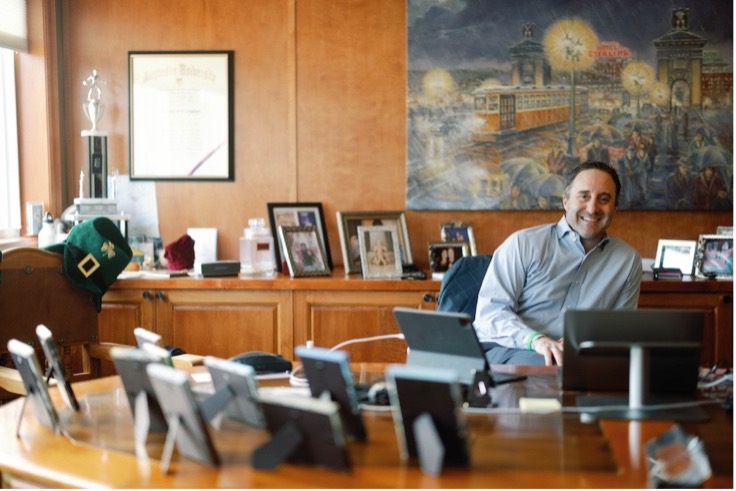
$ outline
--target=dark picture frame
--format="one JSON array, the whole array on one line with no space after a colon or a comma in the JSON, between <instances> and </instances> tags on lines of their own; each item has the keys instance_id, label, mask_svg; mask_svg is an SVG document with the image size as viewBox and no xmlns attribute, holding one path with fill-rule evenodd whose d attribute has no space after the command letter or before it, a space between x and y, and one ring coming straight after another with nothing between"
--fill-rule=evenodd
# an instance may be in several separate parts
<instances>
[{"instance_id":1,"label":"dark picture frame","mask_svg":"<svg viewBox=\"0 0 736 491\"><path fill-rule=\"evenodd\" d=\"M452 221L440 224L440 232L441 240L447 242L466 241L469 245L470 255L477 255L476 243L472 224L458 221Z\"/></svg>"},{"instance_id":2,"label":"dark picture frame","mask_svg":"<svg viewBox=\"0 0 736 491\"><path fill-rule=\"evenodd\" d=\"M320 237L328 267L332 270L333 266L332 258L329 244L322 203L318 202L273 202L267 204L270 228L274 239L274 243L280 245L275 250L275 255L277 271L284 272L282 266L286 258L285 250L281 247L278 234L278 227L282 225L289 226L305 226L314 225Z\"/></svg>"},{"instance_id":3,"label":"dark picture frame","mask_svg":"<svg viewBox=\"0 0 736 491\"><path fill-rule=\"evenodd\" d=\"M699 236L695 258L696 276L723 279L731 279L733 276L733 236L729 235L716 235L706 234Z\"/></svg>"},{"instance_id":4,"label":"dark picture frame","mask_svg":"<svg viewBox=\"0 0 736 491\"><path fill-rule=\"evenodd\" d=\"M221 51L132 51L128 52L129 116L129 172L131 180L181 180L234 181L234 113L233 50Z\"/></svg>"},{"instance_id":5,"label":"dark picture frame","mask_svg":"<svg viewBox=\"0 0 736 491\"><path fill-rule=\"evenodd\" d=\"M397 229L402 265L413 264L413 261L405 211L337 211L337 219L345 270L346 274L361 272L360 249L358 238L357 227L362 226L394 225Z\"/></svg>"},{"instance_id":6,"label":"dark picture frame","mask_svg":"<svg viewBox=\"0 0 736 491\"><path fill-rule=\"evenodd\" d=\"M285 250L285 256L289 272L292 277L313 276L325 276L330 274L331 270L328 264L321 239L315 226L289 226L279 225L278 230L280 247Z\"/></svg>"},{"instance_id":7,"label":"dark picture frame","mask_svg":"<svg viewBox=\"0 0 736 491\"><path fill-rule=\"evenodd\" d=\"M432 242L428 243L428 254L431 273L444 273L461 257L470 255L470 251L468 243L464 241L449 241L445 242Z\"/></svg>"}]
</instances>

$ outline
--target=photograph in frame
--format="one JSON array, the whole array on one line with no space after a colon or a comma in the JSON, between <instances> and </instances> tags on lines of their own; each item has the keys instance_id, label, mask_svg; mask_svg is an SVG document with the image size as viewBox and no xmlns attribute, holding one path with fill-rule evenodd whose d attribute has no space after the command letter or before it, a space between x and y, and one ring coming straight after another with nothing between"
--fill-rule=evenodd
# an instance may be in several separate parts
<instances>
[{"instance_id":1,"label":"photograph in frame","mask_svg":"<svg viewBox=\"0 0 736 491\"><path fill-rule=\"evenodd\" d=\"M470 255L468 242L463 241L449 241L445 242L432 242L428 243L428 252L430 268L433 275L438 274L443 274L461 257Z\"/></svg>"},{"instance_id":2,"label":"photograph in frame","mask_svg":"<svg viewBox=\"0 0 736 491\"><path fill-rule=\"evenodd\" d=\"M470 252L470 255L477 255L476 243L472 224L454 221L440 224L441 240L447 242L459 242L464 241L468 243Z\"/></svg>"},{"instance_id":3,"label":"photograph in frame","mask_svg":"<svg viewBox=\"0 0 736 491\"><path fill-rule=\"evenodd\" d=\"M733 236L733 227L731 226L718 226L716 231L716 235L731 236Z\"/></svg>"},{"instance_id":4,"label":"photograph in frame","mask_svg":"<svg viewBox=\"0 0 736 491\"><path fill-rule=\"evenodd\" d=\"M233 51L132 51L128 53L129 68L129 123L130 127L129 150L130 160L129 171L131 180L195 180L234 181L234 116Z\"/></svg>"},{"instance_id":5,"label":"photograph in frame","mask_svg":"<svg viewBox=\"0 0 736 491\"><path fill-rule=\"evenodd\" d=\"M279 225L278 230L280 247L284 249L290 277L317 276L329 275L331 270L328 266L323 246L316 227L312 225L306 226L291 226Z\"/></svg>"},{"instance_id":6,"label":"photograph in frame","mask_svg":"<svg viewBox=\"0 0 736 491\"><path fill-rule=\"evenodd\" d=\"M373 211L345 212L340 211L336 213L343 257L345 273L361 273L360 249L357 230L357 226L372 226L391 225L395 226L398 233L399 249L402 265L408 265L413 264L413 260L407 225L405 211Z\"/></svg>"},{"instance_id":7,"label":"photograph in frame","mask_svg":"<svg viewBox=\"0 0 736 491\"><path fill-rule=\"evenodd\" d=\"M332 270L333 264L329 244L322 203L316 202L295 203L283 202L267 203L270 227L274 240L274 244L280 244L278 234L278 227L282 225L287 226L307 226L314 225L322 242L328 267ZM277 267L277 271L282 272L282 265L286 258L285 251L280 247L275 247L275 258Z\"/></svg>"},{"instance_id":8,"label":"photograph in frame","mask_svg":"<svg viewBox=\"0 0 736 491\"><path fill-rule=\"evenodd\" d=\"M692 275L694 266L694 261L697 243L694 241L659 239L655 260L653 266L654 268L676 268L680 270L683 275Z\"/></svg>"},{"instance_id":9,"label":"photograph in frame","mask_svg":"<svg viewBox=\"0 0 736 491\"><path fill-rule=\"evenodd\" d=\"M697 246L695 262L696 266L696 276L703 277L729 279L733 277L733 236L715 235L700 235Z\"/></svg>"},{"instance_id":10,"label":"photograph in frame","mask_svg":"<svg viewBox=\"0 0 736 491\"><path fill-rule=\"evenodd\" d=\"M379 225L375 226L357 226L357 233L359 242L362 274L364 278L400 278L403 270L400 258L400 248L397 229L394 225Z\"/></svg>"}]
</instances>

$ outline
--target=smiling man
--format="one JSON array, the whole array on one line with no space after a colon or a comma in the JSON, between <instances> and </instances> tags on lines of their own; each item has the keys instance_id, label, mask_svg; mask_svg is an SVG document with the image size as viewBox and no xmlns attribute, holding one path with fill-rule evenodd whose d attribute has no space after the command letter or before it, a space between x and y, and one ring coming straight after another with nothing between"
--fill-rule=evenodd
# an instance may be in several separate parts
<instances>
[{"instance_id":1,"label":"smiling man","mask_svg":"<svg viewBox=\"0 0 736 491\"><path fill-rule=\"evenodd\" d=\"M563 199L565 214L557 223L543 225L517 231L507 238L495 252L480 289L474 325L491 364L562 365L562 339L564 311L570 309L637 309L642 269L640 254L622 240L608 236L607 232L616 210L621 187L617 171L604 162L584 162L571 172Z\"/></svg>"}]
</instances>

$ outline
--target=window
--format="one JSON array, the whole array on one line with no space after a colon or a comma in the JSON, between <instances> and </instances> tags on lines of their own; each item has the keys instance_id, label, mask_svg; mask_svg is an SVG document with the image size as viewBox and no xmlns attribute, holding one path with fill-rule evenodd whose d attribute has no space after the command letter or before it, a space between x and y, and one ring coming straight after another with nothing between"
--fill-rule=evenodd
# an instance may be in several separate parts
<instances>
[{"instance_id":1,"label":"window","mask_svg":"<svg viewBox=\"0 0 736 491\"><path fill-rule=\"evenodd\" d=\"M7 235L9 230L20 229L20 200L17 122L14 59L14 50L28 52L27 8L26 0L0 0L0 67L0 237Z\"/></svg>"},{"instance_id":2,"label":"window","mask_svg":"<svg viewBox=\"0 0 736 491\"><path fill-rule=\"evenodd\" d=\"M20 200L17 121L16 112L16 100L14 66L14 52L8 49L0 48L0 196L4 197L0 199L0 236L9 229L20 229Z\"/></svg>"}]
</instances>

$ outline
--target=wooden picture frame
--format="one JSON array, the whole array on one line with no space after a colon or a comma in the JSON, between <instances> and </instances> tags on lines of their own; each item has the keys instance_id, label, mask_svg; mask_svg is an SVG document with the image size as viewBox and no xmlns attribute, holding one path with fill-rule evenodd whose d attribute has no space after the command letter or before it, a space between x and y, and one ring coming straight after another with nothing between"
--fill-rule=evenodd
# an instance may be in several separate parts
<instances>
[{"instance_id":1,"label":"wooden picture frame","mask_svg":"<svg viewBox=\"0 0 736 491\"><path fill-rule=\"evenodd\" d=\"M279 245L275 250L276 270L282 273L282 265L286 258L285 250L281 248L278 234L278 227L282 225L289 226L307 226L311 225L315 226L321 240L327 264L330 270L334 269L329 244L322 203L318 202L275 202L271 203L267 203L267 207L270 227L274 238L274 243Z\"/></svg>"},{"instance_id":2,"label":"wooden picture frame","mask_svg":"<svg viewBox=\"0 0 736 491\"><path fill-rule=\"evenodd\" d=\"M699 236L695 259L696 276L703 277L721 279L731 279L733 276L733 236L729 235L704 234Z\"/></svg>"},{"instance_id":3,"label":"wooden picture frame","mask_svg":"<svg viewBox=\"0 0 736 491\"><path fill-rule=\"evenodd\" d=\"M433 274L444 274L454 263L458 258L470 255L469 244L465 241L445 241L441 242L432 242L428 243L428 252L430 269Z\"/></svg>"},{"instance_id":4,"label":"wooden picture frame","mask_svg":"<svg viewBox=\"0 0 736 491\"><path fill-rule=\"evenodd\" d=\"M361 270L364 278L400 278L403 272L400 250L400 243L397 229L395 225L364 226L360 225L357 229L360 250Z\"/></svg>"},{"instance_id":5,"label":"wooden picture frame","mask_svg":"<svg viewBox=\"0 0 736 491\"><path fill-rule=\"evenodd\" d=\"M461 221L452 221L440 224L440 232L441 240L447 242L455 242L464 241L469 244L470 255L477 255L476 243L472 224L460 222Z\"/></svg>"},{"instance_id":6,"label":"wooden picture frame","mask_svg":"<svg viewBox=\"0 0 736 491\"><path fill-rule=\"evenodd\" d=\"M129 122L129 171L131 180L187 180L234 181L234 115L233 50L227 51L132 51L128 52Z\"/></svg>"},{"instance_id":7,"label":"wooden picture frame","mask_svg":"<svg viewBox=\"0 0 736 491\"><path fill-rule=\"evenodd\" d=\"M694 261L697 245L696 241L659 239L655 260L653 266L655 268L679 268L683 275L693 275Z\"/></svg>"},{"instance_id":8,"label":"wooden picture frame","mask_svg":"<svg viewBox=\"0 0 736 491\"><path fill-rule=\"evenodd\" d=\"M321 239L315 226L286 226L282 225L278 227L279 243L284 250L289 272L291 277L316 276L323 276L330 275L331 270L328 265Z\"/></svg>"},{"instance_id":9,"label":"wooden picture frame","mask_svg":"<svg viewBox=\"0 0 736 491\"><path fill-rule=\"evenodd\" d=\"M358 241L357 226L394 225L397 230L402 265L413 264L413 260L405 212L401 211L354 211L344 212L339 210L336 214L337 219L345 270L346 274L361 272L360 250Z\"/></svg>"}]
</instances>

